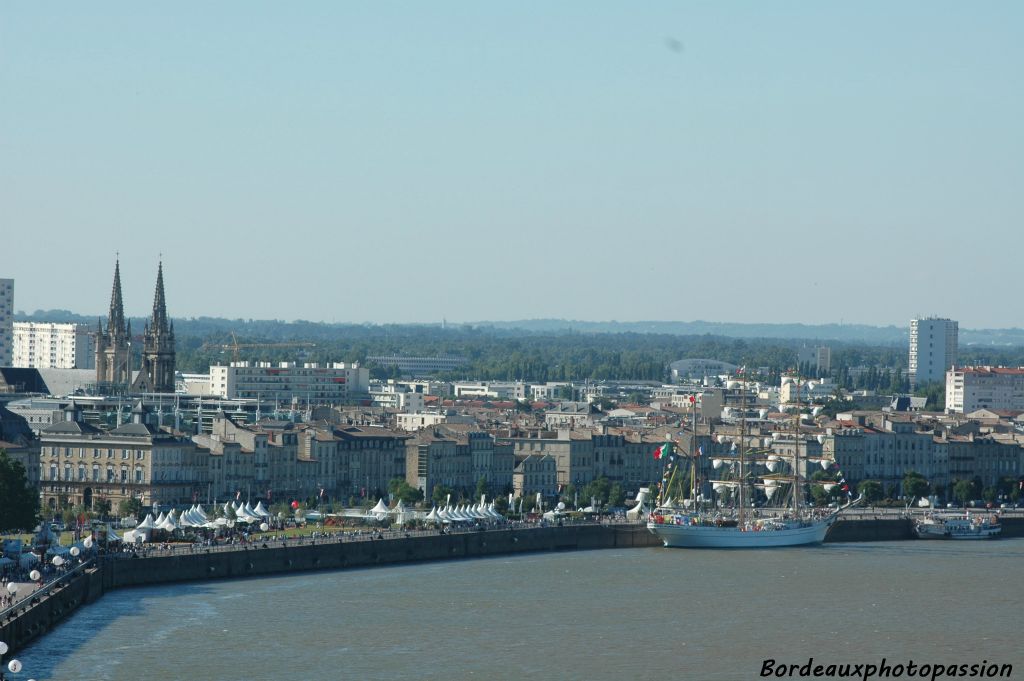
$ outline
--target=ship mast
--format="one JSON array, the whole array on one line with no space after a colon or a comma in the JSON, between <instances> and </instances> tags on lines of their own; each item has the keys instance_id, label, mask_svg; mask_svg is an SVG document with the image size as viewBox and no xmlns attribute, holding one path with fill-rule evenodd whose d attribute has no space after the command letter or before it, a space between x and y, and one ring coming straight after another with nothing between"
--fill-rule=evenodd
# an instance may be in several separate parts
<instances>
[{"instance_id":1,"label":"ship mast","mask_svg":"<svg viewBox=\"0 0 1024 681\"><path fill-rule=\"evenodd\" d=\"M690 441L691 482L690 499L692 507L694 512L699 511L697 504L697 496L696 492L697 486L697 470L696 443L697 433L696 410L696 403L694 399L691 403L692 423L692 433Z\"/></svg>"},{"instance_id":2,"label":"ship mast","mask_svg":"<svg viewBox=\"0 0 1024 681\"><path fill-rule=\"evenodd\" d=\"M739 508L737 517L738 527L742 530L745 523L745 498L746 476L744 464L745 437L746 435L746 377L744 371L741 383L740 408L740 440L738 452L739 464L739 473L738 500Z\"/></svg>"},{"instance_id":3,"label":"ship mast","mask_svg":"<svg viewBox=\"0 0 1024 681\"><path fill-rule=\"evenodd\" d=\"M802 488L800 482L800 457L801 425L801 382L799 368L795 379L796 387L796 422L794 438L793 479L791 496L794 515L799 515L799 510L798 494Z\"/></svg>"}]
</instances>

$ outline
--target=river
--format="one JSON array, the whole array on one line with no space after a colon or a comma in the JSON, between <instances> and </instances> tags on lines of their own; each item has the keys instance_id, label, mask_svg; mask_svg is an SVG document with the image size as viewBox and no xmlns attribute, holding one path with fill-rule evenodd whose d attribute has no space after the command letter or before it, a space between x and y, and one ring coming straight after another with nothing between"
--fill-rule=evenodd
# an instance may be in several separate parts
<instances>
[{"instance_id":1,"label":"river","mask_svg":"<svg viewBox=\"0 0 1024 681\"><path fill-rule=\"evenodd\" d=\"M887 663L1013 664L1016 677L1024 678L1024 656L1019 645L1024 538L978 542L926 541L825 545L809 548L746 550L633 549L551 553L119 590L84 608L18 656L24 665L20 680L276 681L284 679L594 679L756 679L766 658L788 663Z\"/></svg>"}]
</instances>

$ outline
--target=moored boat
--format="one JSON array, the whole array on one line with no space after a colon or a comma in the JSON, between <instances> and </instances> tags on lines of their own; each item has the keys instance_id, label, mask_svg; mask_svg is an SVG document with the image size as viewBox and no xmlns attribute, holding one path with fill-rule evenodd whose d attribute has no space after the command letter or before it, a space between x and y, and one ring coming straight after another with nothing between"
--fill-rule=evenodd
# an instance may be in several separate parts
<instances>
[{"instance_id":1,"label":"moored boat","mask_svg":"<svg viewBox=\"0 0 1024 681\"><path fill-rule=\"evenodd\" d=\"M978 514L973 517L969 514L942 515L929 515L915 521L914 526L917 537L921 539L984 539L996 537L1000 534L1002 528L997 515Z\"/></svg>"},{"instance_id":2,"label":"moored boat","mask_svg":"<svg viewBox=\"0 0 1024 681\"><path fill-rule=\"evenodd\" d=\"M659 537L666 547L721 548L753 548L795 546L822 543L829 529L842 511L858 503L850 494L849 486L835 462L828 458L807 459L800 454L799 401L793 447L771 448L772 440L764 441L746 432L746 409L739 409L739 438L722 439L732 445L728 453L714 455L711 464L716 479L705 480L703 485L697 484L700 451L689 453L690 489L677 492L687 497L681 504L671 499L680 468L675 462L676 457L671 440L655 451L655 458L668 458L657 505L648 517L647 529ZM848 501L845 505L812 509L806 505L804 491L808 484L820 485L829 494L846 494ZM755 502L771 504L773 499L781 500L787 494L790 502L785 508L752 508ZM806 464L810 462L820 463L824 472L813 480L807 475Z\"/></svg>"}]
</instances>

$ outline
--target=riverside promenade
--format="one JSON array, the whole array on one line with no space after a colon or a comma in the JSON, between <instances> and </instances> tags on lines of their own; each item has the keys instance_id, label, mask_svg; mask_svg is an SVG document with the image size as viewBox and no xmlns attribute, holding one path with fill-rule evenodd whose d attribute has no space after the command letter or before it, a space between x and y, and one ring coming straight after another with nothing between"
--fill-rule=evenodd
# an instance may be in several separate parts
<instances>
[{"instance_id":1,"label":"riverside promenade","mask_svg":"<svg viewBox=\"0 0 1024 681\"><path fill-rule=\"evenodd\" d=\"M475 558L531 552L661 547L660 539L647 531L645 523L584 523L557 525L515 525L486 529L462 529L441 533L437 531L373 531L276 540L261 536L247 543L206 546L198 544L152 544L122 552L89 557L0 614L0 639L10 646L8 657L55 627L79 607L99 599L104 593L120 588L192 581L277 575L303 571L360 568L417 562ZM841 518L830 530L826 543L912 540L912 521L906 516L868 511ZM1024 517L1003 518L1004 537L1024 537Z\"/></svg>"}]
</instances>

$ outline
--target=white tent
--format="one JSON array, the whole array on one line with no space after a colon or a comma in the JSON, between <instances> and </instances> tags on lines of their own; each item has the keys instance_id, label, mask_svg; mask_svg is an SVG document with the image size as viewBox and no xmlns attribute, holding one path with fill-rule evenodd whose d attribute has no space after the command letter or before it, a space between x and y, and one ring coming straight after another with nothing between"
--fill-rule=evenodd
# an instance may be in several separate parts
<instances>
[{"instance_id":1,"label":"white tent","mask_svg":"<svg viewBox=\"0 0 1024 681\"><path fill-rule=\"evenodd\" d=\"M441 518L439 516L437 507L435 505L427 515L424 520L428 522L432 522L436 523L441 521Z\"/></svg>"},{"instance_id":2,"label":"white tent","mask_svg":"<svg viewBox=\"0 0 1024 681\"><path fill-rule=\"evenodd\" d=\"M402 499L399 499L398 504L389 512L397 514L404 514L407 510Z\"/></svg>"},{"instance_id":3,"label":"white tent","mask_svg":"<svg viewBox=\"0 0 1024 681\"><path fill-rule=\"evenodd\" d=\"M149 529L136 529L134 530L127 531L122 534L122 542L130 544L135 544L145 542L149 540Z\"/></svg>"},{"instance_id":4,"label":"white tent","mask_svg":"<svg viewBox=\"0 0 1024 681\"><path fill-rule=\"evenodd\" d=\"M161 512L153 523L155 527L159 527L165 523L167 516L162 512Z\"/></svg>"},{"instance_id":5,"label":"white tent","mask_svg":"<svg viewBox=\"0 0 1024 681\"><path fill-rule=\"evenodd\" d=\"M154 529L156 526L152 514L147 514L143 521L135 528L138 530L145 530Z\"/></svg>"},{"instance_id":6,"label":"white tent","mask_svg":"<svg viewBox=\"0 0 1024 681\"><path fill-rule=\"evenodd\" d=\"M257 505L254 510L254 514L263 518L270 518L271 516L270 511L269 513L263 505L261 500Z\"/></svg>"},{"instance_id":7,"label":"white tent","mask_svg":"<svg viewBox=\"0 0 1024 681\"><path fill-rule=\"evenodd\" d=\"M384 503L381 497L375 507L369 511L369 515L373 515L378 516L386 515L389 511L388 506Z\"/></svg>"},{"instance_id":8,"label":"white tent","mask_svg":"<svg viewBox=\"0 0 1024 681\"><path fill-rule=\"evenodd\" d=\"M169 532L173 532L174 530L179 529L179 524L175 512L172 510L163 517L163 521L155 523L153 529L158 529ZM137 529L144 529L141 525Z\"/></svg>"}]
</instances>

